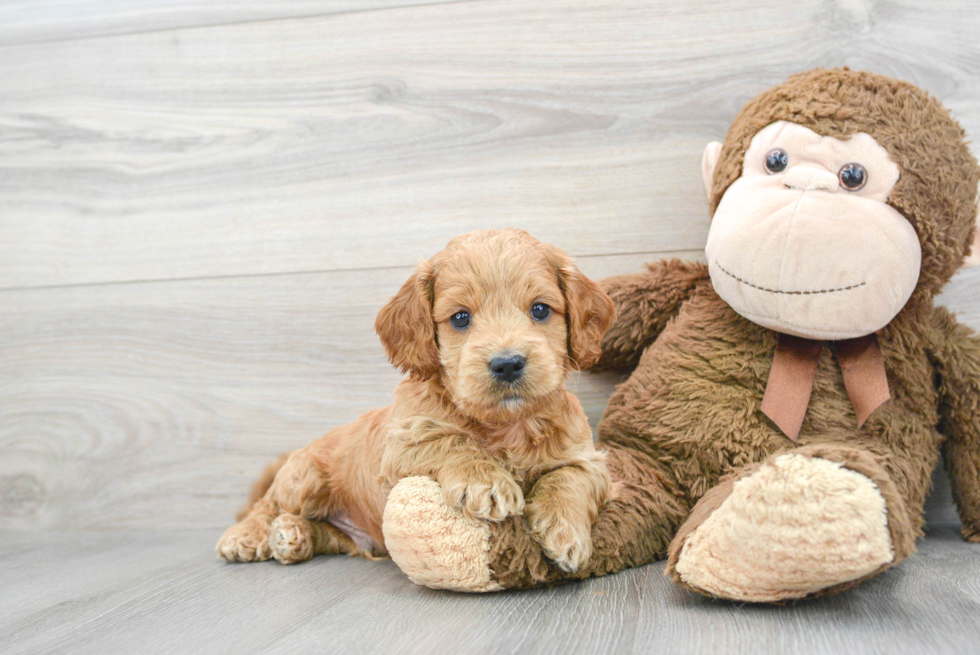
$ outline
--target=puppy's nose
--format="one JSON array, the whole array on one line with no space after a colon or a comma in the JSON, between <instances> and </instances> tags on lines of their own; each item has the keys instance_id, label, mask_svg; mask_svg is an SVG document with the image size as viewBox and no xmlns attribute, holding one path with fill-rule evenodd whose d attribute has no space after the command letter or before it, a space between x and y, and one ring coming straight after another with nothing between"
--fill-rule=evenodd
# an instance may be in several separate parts
<instances>
[{"instance_id":1,"label":"puppy's nose","mask_svg":"<svg viewBox=\"0 0 980 655\"><path fill-rule=\"evenodd\" d=\"M527 360L524 356L515 354L508 354L495 357L489 362L489 367L494 377L503 382L512 383L521 377Z\"/></svg>"}]
</instances>

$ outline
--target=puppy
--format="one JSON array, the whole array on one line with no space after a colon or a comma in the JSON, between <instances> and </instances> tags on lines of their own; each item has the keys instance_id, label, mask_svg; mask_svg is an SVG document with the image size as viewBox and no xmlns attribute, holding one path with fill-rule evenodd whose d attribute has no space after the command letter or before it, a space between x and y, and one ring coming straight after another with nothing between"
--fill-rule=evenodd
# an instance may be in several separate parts
<instances>
[{"instance_id":1,"label":"puppy","mask_svg":"<svg viewBox=\"0 0 980 655\"><path fill-rule=\"evenodd\" d=\"M369 412L272 465L265 472L239 522L227 530L216 545L218 554L229 561L277 560L285 564L304 561L316 554L386 555L381 526L387 491L404 476L425 475L438 481L447 502L469 516L496 522L521 513L547 556L565 570L574 571L591 555L591 527L609 491L610 481L602 453L596 452L587 418L576 398L565 389L567 372L590 366L599 356L601 338L614 320L614 304L595 284L580 273L564 251L537 241L522 230L477 231L457 238L428 262L424 261L377 317L376 329L392 363L409 374L396 388L392 406Z\"/></svg>"}]
</instances>

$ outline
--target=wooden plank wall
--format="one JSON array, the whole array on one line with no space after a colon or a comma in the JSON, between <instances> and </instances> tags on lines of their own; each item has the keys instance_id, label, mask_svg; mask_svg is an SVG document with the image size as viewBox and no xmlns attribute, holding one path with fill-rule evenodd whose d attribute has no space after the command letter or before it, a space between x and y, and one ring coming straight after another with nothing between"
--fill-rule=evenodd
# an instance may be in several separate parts
<instances>
[{"instance_id":1,"label":"wooden plank wall","mask_svg":"<svg viewBox=\"0 0 980 655\"><path fill-rule=\"evenodd\" d=\"M736 110L753 95L797 71L820 65L870 69L910 80L939 96L975 139L980 133L980 16L974 1L778 0L723 1L635 0L369 0L253 2L98 0L13 0L0 9L0 529L176 529L224 526L263 462L387 401L398 376L387 364L372 329L374 315L421 257L433 254L458 232L516 225L575 254L586 273L596 277L637 270L642 262L666 256L699 257L708 225L699 168L702 145L722 137ZM959 275L944 298L969 323L980 328L979 268ZM575 382L595 422L615 378L585 375Z\"/></svg>"}]
</instances>

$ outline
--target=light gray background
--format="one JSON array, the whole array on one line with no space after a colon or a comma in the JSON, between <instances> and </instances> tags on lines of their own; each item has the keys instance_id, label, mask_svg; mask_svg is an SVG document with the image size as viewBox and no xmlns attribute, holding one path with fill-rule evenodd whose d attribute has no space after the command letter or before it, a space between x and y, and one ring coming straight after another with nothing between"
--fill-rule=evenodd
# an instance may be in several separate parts
<instances>
[{"instance_id":1,"label":"light gray background","mask_svg":"<svg viewBox=\"0 0 980 655\"><path fill-rule=\"evenodd\" d=\"M0 650L8 652L404 650L418 652L502 651L827 652L964 652L980 643L980 548L961 543L947 489L941 485L929 508L932 530L910 562L842 596L773 609L709 602L667 584L659 564L566 588L478 597L438 593L413 586L391 563L325 557L297 567L223 565L211 550L263 463L388 400L397 379L372 331L374 315L422 256L433 254L458 232L516 225L571 252L592 277L639 270L642 262L668 256L700 258L709 220L699 173L702 146L723 136L736 110L752 96L794 72L817 66L847 65L904 78L931 91L949 107L974 139L980 134L980 8L975 1L755 0L746 1L302 0L219 2L215 0L9 0L0 4L0 597ZM969 324L980 328L980 268L959 274L942 299ZM617 378L582 374L574 384L595 424Z\"/></svg>"}]
</instances>

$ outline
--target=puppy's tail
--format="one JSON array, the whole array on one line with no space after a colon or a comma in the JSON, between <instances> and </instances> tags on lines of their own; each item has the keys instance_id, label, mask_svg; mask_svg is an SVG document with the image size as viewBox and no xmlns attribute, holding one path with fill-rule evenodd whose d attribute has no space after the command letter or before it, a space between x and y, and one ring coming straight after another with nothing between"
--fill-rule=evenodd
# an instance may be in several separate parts
<instances>
[{"instance_id":1,"label":"puppy's tail","mask_svg":"<svg viewBox=\"0 0 980 655\"><path fill-rule=\"evenodd\" d=\"M269 463L265 468L259 478L253 486L248 499L246 506L236 514L236 520L241 521L249 512L257 501L261 499L271 486L275 477L278 472L286 462L291 453L283 453L275 460Z\"/></svg>"}]
</instances>

